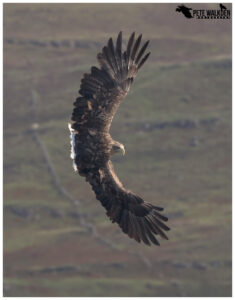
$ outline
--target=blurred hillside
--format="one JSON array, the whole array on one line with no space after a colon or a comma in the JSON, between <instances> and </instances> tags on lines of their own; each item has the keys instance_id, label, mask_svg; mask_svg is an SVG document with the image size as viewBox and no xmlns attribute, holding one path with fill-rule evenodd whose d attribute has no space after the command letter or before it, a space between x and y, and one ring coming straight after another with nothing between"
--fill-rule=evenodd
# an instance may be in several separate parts
<instances>
[{"instance_id":1,"label":"blurred hillside","mask_svg":"<svg viewBox=\"0 0 235 300\"><path fill-rule=\"evenodd\" d=\"M231 20L190 20L175 11L177 4L4 4L4 296L210 296L231 296L231 90ZM161 247L148 247L136 243L123 234L117 225L111 224L85 180L74 173L69 155L70 145L67 125L72 111L72 104L76 97L82 75L93 65L97 65L96 55L111 36L115 38L122 29L125 41L133 31L142 33L145 40L150 39L151 55L136 79L129 94L119 109L112 126L112 137L126 146L126 156L113 158L116 172L124 185L151 203L165 207L165 213L169 218L169 241L161 241ZM40 147L30 129L34 118L32 114L32 96L35 102L36 113L35 118L39 125L38 134L51 160L56 173L63 187L79 202L76 206L57 190ZM97 231L107 242L100 240L81 224L81 220L94 225ZM218 9L218 4L194 4L188 6L198 9Z\"/></svg>"}]
</instances>

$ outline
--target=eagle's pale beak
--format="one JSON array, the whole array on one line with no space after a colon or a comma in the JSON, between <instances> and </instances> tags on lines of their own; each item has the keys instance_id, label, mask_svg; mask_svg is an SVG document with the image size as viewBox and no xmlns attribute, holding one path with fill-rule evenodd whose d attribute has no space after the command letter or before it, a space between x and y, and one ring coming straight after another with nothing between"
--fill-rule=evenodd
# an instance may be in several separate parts
<instances>
[{"instance_id":1,"label":"eagle's pale beak","mask_svg":"<svg viewBox=\"0 0 235 300\"><path fill-rule=\"evenodd\" d=\"M125 148L123 148L125 147L121 148L122 152L123 157L125 154Z\"/></svg>"}]
</instances>

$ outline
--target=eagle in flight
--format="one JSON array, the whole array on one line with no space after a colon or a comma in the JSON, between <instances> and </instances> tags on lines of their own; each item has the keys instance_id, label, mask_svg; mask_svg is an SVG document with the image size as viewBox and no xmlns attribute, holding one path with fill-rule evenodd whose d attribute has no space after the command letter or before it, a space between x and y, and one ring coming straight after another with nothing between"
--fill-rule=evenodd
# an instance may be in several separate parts
<instances>
[{"instance_id":1,"label":"eagle in flight","mask_svg":"<svg viewBox=\"0 0 235 300\"><path fill-rule=\"evenodd\" d=\"M127 46L126 51L122 52L122 32L120 32L117 38L115 46L111 37L107 44L97 56L100 68L92 66L90 74L85 74L81 82L79 93L80 95L74 103L72 118L73 123L69 125L71 136L71 157L73 160L74 169L89 182L98 199L106 210L108 216L113 223L117 223L125 234L139 242L143 242L148 245L152 243L156 245L160 245L156 237L158 235L165 239L168 239L164 231L168 231L169 227L164 224L168 219L159 212L164 209L146 202L137 195L125 189L115 173L111 160L112 155L121 152L124 156L125 152L124 146L120 143L112 139L109 132L112 120L120 104L126 96L135 77L149 56L150 52L144 55L149 42L145 42L140 49L142 34L136 40L134 32L130 37Z\"/></svg>"}]
</instances>

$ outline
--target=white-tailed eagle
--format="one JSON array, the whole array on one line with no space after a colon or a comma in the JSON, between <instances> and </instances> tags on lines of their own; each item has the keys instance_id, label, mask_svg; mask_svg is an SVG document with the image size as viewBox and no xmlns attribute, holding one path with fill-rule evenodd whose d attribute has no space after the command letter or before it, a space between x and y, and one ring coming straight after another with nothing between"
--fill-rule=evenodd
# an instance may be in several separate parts
<instances>
[{"instance_id":1,"label":"white-tailed eagle","mask_svg":"<svg viewBox=\"0 0 235 300\"><path fill-rule=\"evenodd\" d=\"M115 173L112 164L110 160L112 155L120 151L124 154L124 146L117 141L113 140L109 132L112 120L120 104L126 96L133 81L138 71L145 62L151 53L144 54L149 42L148 40L140 49L142 34L135 41L135 32L130 36L126 51L122 52L122 34L120 31L115 46L111 37L108 43L97 56L100 68L92 66L90 74L84 74L81 84L79 92L81 96L76 99L72 115L72 120L74 123L70 125L72 150L71 155L75 170L89 182L98 199L107 211L107 215L113 223L118 223L123 232L138 242L142 241L148 245L154 244L159 245L156 235L158 235L165 239L168 239L164 231L168 231L169 228L164 223L169 219L158 212L164 209L151 204L142 200L139 196L124 188Z\"/></svg>"}]
</instances>

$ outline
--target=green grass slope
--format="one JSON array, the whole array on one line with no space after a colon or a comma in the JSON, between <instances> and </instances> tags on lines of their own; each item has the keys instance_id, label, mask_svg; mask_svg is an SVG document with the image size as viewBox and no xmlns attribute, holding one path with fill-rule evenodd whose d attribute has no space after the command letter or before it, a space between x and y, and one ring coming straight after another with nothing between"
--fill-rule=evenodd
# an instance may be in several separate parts
<instances>
[{"instance_id":1,"label":"green grass slope","mask_svg":"<svg viewBox=\"0 0 235 300\"><path fill-rule=\"evenodd\" d=\"M4 4L4 296L171 296L231 296L231 24L230 20L189 20L175 12L176 4ZM109 36L115 37L121 29L126 39L132 31L143 34L144 39L150 39L151 56L137 77L129 94L114 119L111 131L113 138L123 143L126 149L126 157L113 157L115 169L124 185L152 203L165 207L171 229L168 241L162 241L161 247L144 247L127 238L115 224L111 224L87 183L73 172L69 155L70 146L67 126L82 75L96 64L96 55ZM71 203L56 190L41 150L33 138L30 128L32 123L31 107L32 91L36 96L36 119L40 126L38 132L49 154L56 172L64 188L80 202L79 212L85 220L95 226L98 233L111 243L112 247L91 235L79 222L79 216ZM191 4L193 8L217 8L218 4Z\"/></svg>"}]
</instances>

